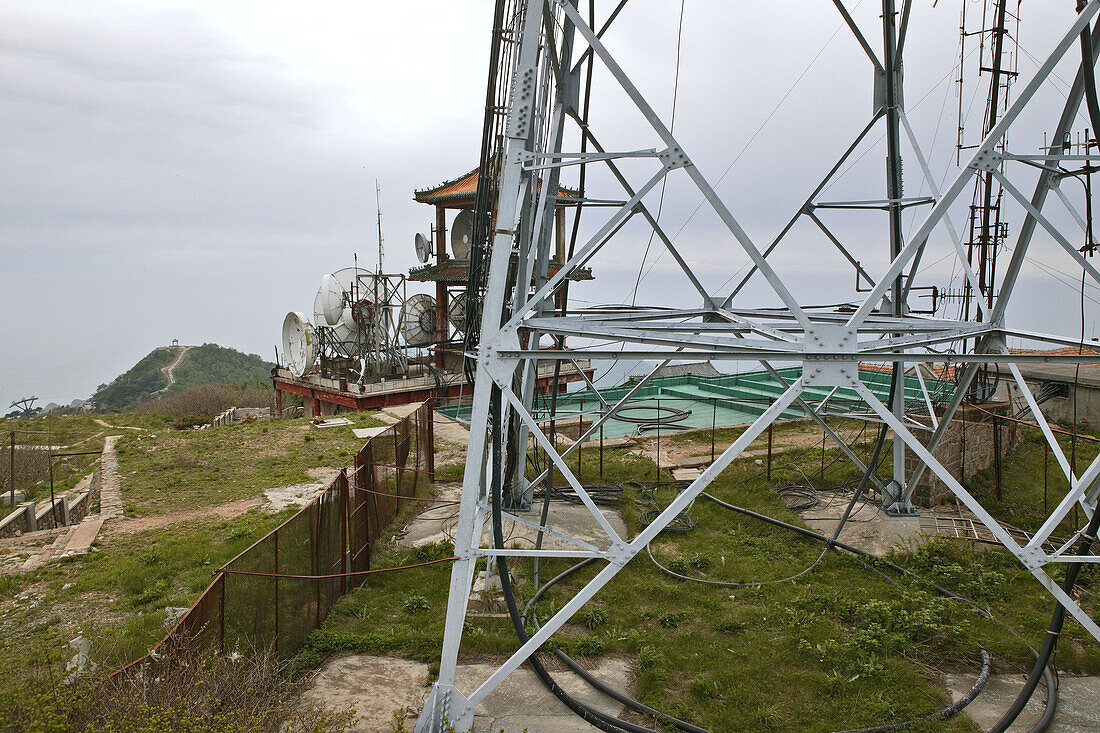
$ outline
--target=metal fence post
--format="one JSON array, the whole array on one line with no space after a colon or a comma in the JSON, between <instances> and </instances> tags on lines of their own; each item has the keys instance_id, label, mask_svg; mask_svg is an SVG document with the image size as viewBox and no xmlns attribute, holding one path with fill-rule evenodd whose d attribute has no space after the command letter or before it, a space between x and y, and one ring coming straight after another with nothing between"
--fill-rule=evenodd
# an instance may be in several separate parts
<instances>
[{"instance_id":1,"label":"metal fence post","mask_svg":"<svg viewBox=\"0 0 1100 733\"><path fill-rule=\"evenodd\" d=\"M1048 506L1048 471L1050 447L1048 442L1044 439L1043 443L1044 447L1044 466L1043 477L1044 499L1044 513L1049 515Z\"/></svg>"},{"instance_id":2,"label":"metal fence post","mask_svg":"<svg viewBox=\"0 0 1100 733\"><path fill-rule=\"evenodd\" d=\"M771 481L772 469L773 439L773 422L768 424L767 433L767 457L766 476L768 481ZM774 398L769 398L769 410L774 403Z\"/></svg>"},{"instance_id":3,"label":"metal fence post","mask_svg":"<svg viewBox=\"0 0 1100 733\"><path fill-rule=\"evenodd\" d=\"M604 475L604 429L601 424L600 431L599 464L599 472L601 480L603 479Z\"/></svg>"},{"instance_id":4,"label":"metal fence post","mask_svg":"<svg viewBox=\"0 0 1100 733\"><path fill-rule=\"evenodd\" d=\"M994 459L995 485L995 494L998 501L1002 500L1001 452L1000 427L1000 423L997 415L992 415L992 431Z\"/></svg>"},{"instance_id":5,"label":"metal fence post","mask_svg":"<svg viewBox=\"0 0 1100 733\"><path fill-rule=\"evenodd\" d=\"M820 461L819 476L822 481L824 478L826 443L826 439L827 435L824 429L822 431L822 442L820 456ZM825 418L822 416L822 422L825 423Z\"/></svg>"},{"instance_id":6,"label":"metal fence post","mask_svg":"<svg viewBox=\"0 0 1100 733\"><path fill-rule=\"evenodd\" d=\"M226 594L226 573L220 571L218 579L220 583L219 624L220 628L219 643L220 652L224 653L225 649L225 616Z\"/></svg>"},{"instance_id":7,"label":"metal fence post","mask_svg":"<svg viewBox=\"0 0 1100 733\"><path fill-rule=\"evenodd\" d=\"M349 523L348 518L350 483L347 477L347 471L343 468L344 481L342 482L340 518L341 560L341 594L345 594L347 590L348 554L348 539Z\"/></svg>"},{"instance_id":8,"label":"metal fence post","mask_svg":"<svg viewBox=\"0 0 1100 733\"><path fill-rule=\"evenodd\" d=\"M312 573L317 576L327 573L322 572L320 550L321 546L322 514L325 507L323 500L320 496L315 503L315 520L314 524L315 530L311 532L311 554L313 558L312 563L313 568ZM322 581L318 578L313 581L315 586L315 628L319 628L321 621L321 585Z\"/></svg>"},{"instance_id":9,"label":"metal fence post","mask_svg":"<svg viewBox=\"0 0 1100 733\"><path fill-rule=\"evenodd\" d=\"M715 462L716 444L716 416L717 398L711 397L712 405L712 420L711 443L711 462Z\"/></svg>"},{"instance_id":10,"label":"metal fence post","mask_svg":"<svg viewBox=\"0 0 1100 733\"><path fill-rule=\"evenodd\" d=\"M582 397L580 404L578 415L578 428L577 451L578 470L577 471L577 479L583 483L582 471L583 471L581 454L582 452L582 446L581 439L583 436L583 413L584 401Z\"/></svg>"},{"instance_id":11,"label":"metal fence post","mask_svg":"<svg viewBox=\"0 0 1100 733\"><path fill-rule=\"evenodd\" d=\"M11 443L9 464L10 494L10 502L9 509L15 510L15 444L16 434L13 429L10 434Z\"/></svg>"},{"instance_id":12,"label":"metal fence post","mask_svg":"<svg viewBox=\"0 0 1100 733\"><path fill-rule=\"evenodd\" d=\"M274 552L274 610L274 620L275 624L274 635L274 643L276 655L278 654L279 644L279 629L280 625L279 620L279 555L278 528L273 532Z\"/></svg>"},{"instance_id":13,"label":"metal fence post","mask_svg":"<svg viewBox=\"0 0 1100 733\"><path fill-rule=\"evenodd\" d=\"M656 430L657 434L656 441L656 450L655 455L656 459L655 478L655 483L660 483L660 438L661 434L660 425L660 399L658 395L656 402L656 417L657 415Z\"/></svg>"},{"instance_id":14,"label":"metal fence post","mask_svg":"<svg viewBox=\"0 0 1100 733\"><path fill-rule=\"evenodd\" d=\"M430 480L434 482L435 478L434 432L434 404L431 399L426 403L428 422L428 437L427 468Z\"/></svg>"}]
</instances>

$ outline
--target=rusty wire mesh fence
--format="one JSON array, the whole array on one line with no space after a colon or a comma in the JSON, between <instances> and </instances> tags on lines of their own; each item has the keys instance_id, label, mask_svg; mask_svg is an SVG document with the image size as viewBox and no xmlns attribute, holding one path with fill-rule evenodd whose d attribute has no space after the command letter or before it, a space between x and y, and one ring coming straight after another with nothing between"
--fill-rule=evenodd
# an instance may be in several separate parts
<instances>
[{"instance_id":1,"label":"rusty wire mesh fence","mask_svg":"<svg viewBox=\"0 0 1100 733\"><path fill-rule=\"evenodd\" d=\"M294 655L321 623L337 599L357 584L356 572L370 571L373 545L403 507L402 499L414 497L418 489L427 487L434 471L434 437L431 402L426 403L372 439L358 452L353 470L343 469L316 499L216 571L214 580L155 649L157 653L170 653L175 643L202 644L223 651L254 648L272 649L282 658ZM113 673L118 674L143 662L148 655Z\"/></svg>"}]
</instances>

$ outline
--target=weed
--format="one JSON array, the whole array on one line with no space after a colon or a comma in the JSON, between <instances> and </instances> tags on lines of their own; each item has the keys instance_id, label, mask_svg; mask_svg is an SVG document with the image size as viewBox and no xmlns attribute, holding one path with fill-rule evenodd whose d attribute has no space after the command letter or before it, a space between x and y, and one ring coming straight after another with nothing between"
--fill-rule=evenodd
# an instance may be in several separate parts
<instances>
[{"instance_id":1,"label":"weed","mask_svg":"<svg viewBox=\"0 0 1100 733\"><path fill-rule=\"evenodd\" d=\"M588 607L582 612L581 616L583 624L591 630L593 630L605 624L607 620L606 614L599 607Z\"/></svg>"},{"instance_id":2,"label":"weed","mask_svg":"<svg viewBox=\"0 0 1100 733\"><path fill-rule=\"evenodd\" d=\"M402 604L402 610L407 614L416 614L427 610L431 607L429 602L423 595L410 595L406 596Z\"/></svg>"},{"instance_id":3,"label":"weed","mask_svg":"<svg viewBox=\"0 0 1100 733\"><path fill-rule=\"evenodd\" d=\"M574 647L575 652L582 656L595 656L603 653L606 647L604 641L592 634L581 639Z\"/></svg>"},{"instance_id":4,"label":"weed","mask_svg":"<svg viewBox=\"0 0 1100 733\"><path fill-rule=\"evenodd\" d=\"M647 645L640 648L637 656L639 667L643 670L652 670L662 665L663 661L658 651L652 646Z\"/></svg>"},{"instance_id":5,"label":"weed","mask_svg":"<svg viewBox=\"0 0 1100 733\"><path fill-rule=\"evenodd\" d=\"M680 613L674 612L662 614L657 620L660 626L667 629L675 628L679 626L682 618Z\"/></svg>"}]
</instances>

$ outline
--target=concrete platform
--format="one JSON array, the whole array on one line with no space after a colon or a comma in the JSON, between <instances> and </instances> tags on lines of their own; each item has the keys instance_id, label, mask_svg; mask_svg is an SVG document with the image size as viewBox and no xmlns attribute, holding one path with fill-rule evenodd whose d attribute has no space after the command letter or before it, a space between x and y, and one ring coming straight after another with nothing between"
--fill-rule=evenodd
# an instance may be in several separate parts
<instances>
[{"instance_id":1,"label":"concrete platform","mask_svg":"<svg viewBox=\"0 0 1100 733\"><path fill-rule=\"evenodd\" d=\"M1047 733L1100 733L1100 677L1061 676L1059 682L1058 711ZM993 675L976 700L964 709L964 714L982 730L989 730L1010 706L1025 682L1026 675ZM1041 685L1025 709L1009 729L1009 733L1026 733L1038 720L1044 710L1045 690ZM945 682L954 702L958 701L974 683L977 675L946 675Z\"/></svg>"},{"instance_id":2,"label":"concrete platform","mask_svg":"<svg viewBox=\"0 0 1100 733\"><path fill-rule=\"evenodd\" d=\"M400 546L413 547L435 542L454 542L453 528L457 520L458 506L454 504L438 504L424 510L406 526L397 539ZM552 501L546 527L602 548L610 546L608 537L596 520L583 505ZM507 547L534 548L537 530L506 518L502 521ZM438 483L438 498L445 501L458 501L461 496L461 483ZM626 537L627 529L617 510L608 508L601 511L612 527L622 537ZM571 542L548 534L544 536L543 547L561 549L583 549ZM537 524L540 518L541 504L536 498L537 510L519 516L526 521ZM491 528L487 526L482 538L483 547L491 543Z\"/></svg>"},{"instance_id":3,"label":"concrete platform","mask_svg":"<svg viewBox=\"0 0 1100 733\"><path fill-rule=\"evenodd\" d=\"M919 541L922 535L919 517L894 517L886 515L877 505L863 502L855 507L839 538L840 540L876 555L882 555L895 546L907 547ZM828 536L832 535L850 500L848 495L823 491L818 505L802 513L801 518L810 529Z\"/></svg>"},{"instance_id":4,"label":"concrete platform","mask_svg":"<svg viewBox=\"0 0 1100 733\"><path fill-rule=\"evenodd\" d=\"M426 665L404 659L348 654L331 658L310 682L303 694L303 702L331 705L335 710L354 707L360 716L352 730L365 733L388 729L396 714L406 716L405 725L411 731L430 690ZM544 688L532 671L524 667L513 673L477 708L474 731L480 733L583 733L598 730L578 718L559 700ZM618 703L596 692L570 672L559 670L547 660L548 667L565 690L582 701L608 713L619 715L621 707ZM598 678L616 688L628 690L633 672L628 661L621 657L605 657L588 668ZM459 689L470 693L495 670L496 665L485 663L459 665L457 678Z\"/></svg>"},{"instance_id":5,"label":"concrete platform","mask_svg":"<svg viewBox=\"0 0 1100 733\"><path fill-rule=\"evenodd\" d=\"M385 426L377 426L379 427L361 428L353 428L352 431L356 438L363 439L370 439L382 433L388 428Z\"/></svg>"}]
</instances>

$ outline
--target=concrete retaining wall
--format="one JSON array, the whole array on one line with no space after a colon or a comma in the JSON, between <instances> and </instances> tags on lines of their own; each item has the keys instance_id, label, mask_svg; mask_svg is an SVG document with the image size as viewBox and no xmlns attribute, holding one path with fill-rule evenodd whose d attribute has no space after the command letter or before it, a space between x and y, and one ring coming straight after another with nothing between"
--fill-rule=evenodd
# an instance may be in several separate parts
<instances>
[{"instance_id":1,"label":"concrete retaining wall","mask_svg":"<svg viewBox=\"0 0 1100 733\"><path fill-rule=\"evenodd\" d=\"M981 406L982 410L968 406L960 407L934 455L955 478L962 482L994 464L998 448L1002 459L1022 442L1023 436L1016 424L1005 420L996 420L992 414L1007 417L1010 413L1010 405L1006 403L994 403ZM919 506L932 507L942 504L953 496L949 488L930 470L926 470L913 494L913 502ZM906 451L906 472L910 475L921 461L910 451ZM926 445L931 434L922 431L918 435Z\"/></svg>"},{"instance_id":2,"label":"concrete retaining wall","mask_svg":"<svg viewBox=\"0 0 1100 733\"><path fill-rule=\"evenodd\" d=\"M34 530L35 502L24 502L17 505L16 509L7 515L0 523L0 538L12 537Z\"/></svg>"},{"instance_id":3,"label":"concrete retaining wall","mask_svg":"<svg viewBox=\"0 0 1100 733\"><path fill-rule=\"evenodd\" d=\"M271 408L245 408L231 407L214 418L211 424L214 427L218 427L231 424L251 418L256 419L269 419L271 416Z\"/></svg>"},{"instance_id":4,"label":"concrete retaining wall","mask_svg":"<svg viewBox=\"0 0 1100 733\"><path fill-rule=\"evenodd\" d=\"M62 495L57 497L52 501L40 502L36 510L34 530L52 529L70 524L68 510L68 496Z\"/></svg>"}]
</instances>

